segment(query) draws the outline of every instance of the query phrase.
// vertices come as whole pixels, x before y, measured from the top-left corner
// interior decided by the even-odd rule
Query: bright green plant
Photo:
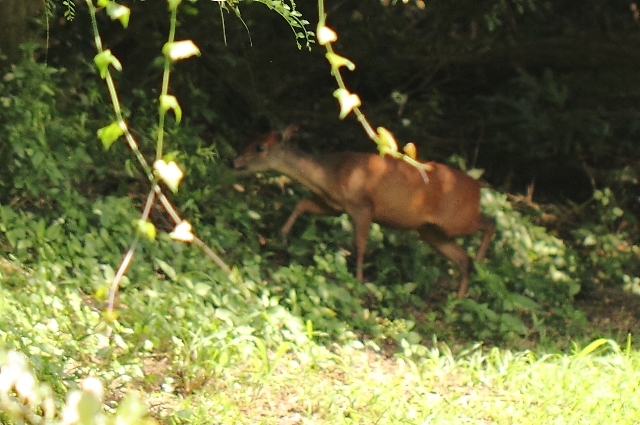
[[[5,202],[28,208],[41,208],[37,200],[45,198],[47,203],[55,203],[48,208],[56,208],[55,201],[62,203],[77,196],[74,184],[87,178],[92,161],[90,151],[80,142],[88,137],[89,114],[80,112],[72,116],[58,110],[58,104],[78,100],[73,93],[66,93],[59,88],[66,73],[31,60],[26,60],[5,74],[0,78],[0,117],[2,131],[6,142],[0,146],[0,154],[5,161],[0,173],[0,192]],[[93,107],[85,101],[86,108]]]
[[[620,286],[635,293],[640,293],[640,270],[637,259],[640,252],[640,246],[631,242],[632,238],[627,229],[637,226],[637,219],[623,209],[615,195],[608,187],[602,190],[596,190],[592,201],[586,206],[584,215],[591,217],[596,221],[590,225],[585,225],[574,231],[576,247],[582,255],[582,260],[580,264],[580,274],[588,287],[601,286]]]

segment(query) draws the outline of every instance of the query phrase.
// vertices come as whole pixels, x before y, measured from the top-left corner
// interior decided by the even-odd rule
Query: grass
[[[495,349],[488,352],[478,351],[457,357],[433,348],[427,358],[417,361],[386,358],[370,350],[340,347],[330,352],[321,348],[315,349],[313,355],[294,355],[283,358],[271,375],[225,373],[225,379],[203,394],[192,398],[192,403],[200,406],[195,423],[203,423],[214,417],[214,423],[255,423],[372,424],[481,423],[485,424],[546,423],[636,423],[640,413],[640,404],[637,400],[640,368],[637,355],[627,356],[612,345],[607,353],[584,355],[558,355],[538,357],[532,353],[516,353]]]
[[[364,342],[354,337],[339,343],[319,343],[312,329],[294,326],[295,318],[280,317],[281,325],[267,334],[256,326],[236,326],[219,318],[220,312],[196,297],[189,287],[151,282],[146,289],[122,293],[121,318],[113,324],[114,334],[110,340],[103,336],[103,324],[98,305],[73,285],[53,285],[46,271],[26,271],[14,263],[4,260],[0,272],[0,339],[3,348],[25,353],[38,379],[50,385],[59,401],[86,376],[98,377],[105,385],[105,406],[113,412],[126,394],[136,392],[154,417],[162,423],[277,424],[541,424],[640,423],[640,355],[629,345],[622,348],[612,340],[598,339],[583,348],[575,347],[571,352],[550,354],[533,350],[519,351],[479,345],[454,353],[446,345],[434,339],[431,344],[408,347],[411,355],[385,353],[372,342]],[[0,419],[0,423],[11,423],[8,418]]]

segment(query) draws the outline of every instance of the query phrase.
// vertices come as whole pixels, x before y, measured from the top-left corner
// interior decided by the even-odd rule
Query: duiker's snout
[[[241,168],[238,163],[238,157],[234,158],[231,158],[227,160],[227,166],[232,169],[239,169]]]

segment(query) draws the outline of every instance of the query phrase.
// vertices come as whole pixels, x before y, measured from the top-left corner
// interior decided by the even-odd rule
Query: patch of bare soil
[[[620,289],[612,288],[599,288],[588,293],[578,297],[576,301],[576,306],[585,312],[587,318],[594,331],[599,330],[605,337],[609,336],[624,335],[628,333],[637,335],[640,331],[640,296]]]

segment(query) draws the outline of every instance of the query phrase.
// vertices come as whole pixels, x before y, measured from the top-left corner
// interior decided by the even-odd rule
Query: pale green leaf
[[[191,224],[187,221],[183,221],[179,223],[169,235],[173,239],[178,241],[187,242],[193,242],[194,236],[192,232],[192,228]]]
[[[121,24],[126,29],[128,26],[131,10],[127,7],[114,2],[109,2],[106,8],[106,12],[112,20],[119,20]]]
[[[155,262],[157,266],[170,280],[175,281],[177,280],[177,274],[174,268],[164,261],[156,257]]]
[[[102,128],[97,131],[97,136],[101,141],[105,150],[108,150],[113,143],[121,136],[123,135],[123,130],[117,122],[114,122]]]
[[[160,114],[165,114],[170,109],[174,111],[175,116],[178,123],[181,121],[182,111],[176,97],[171,95],[161,95],[159,101],[159,110]]]
[[[361,102],[359,98],[356,94],[351,93],[345,89],[340,88],[335,90],[333,94],[339,102],[340,106],[340,113],[339,118],[343,119],[355,108],[360,106]]]
[[[325,45],[337,41],[337,34],[330,28],[323,25],[321,26],[319,25],[317,29],[317,35],[316,39],[320,45]]]
[[[154,169],[157,175],[169,188],[174,193],[178,191],[179,184],[184,176],[183,172],[180,169],[174,161],[170,161],[168,164],[163,160],[157,160],[154,164]]]
[[[333,69],[338,69],[343,66],[348,68],[352,72],[355,68],[355,64],[348,59],[332,52],[328,52],[325,56],[328,61]]]
[[[182,0],[168,0],[169,9],[171,10],[175,10],[178,7]]]
[[[166,57],[173,62],[191,57],[192,56],[200,56],[200,51],[196,45],[190,40],[184,40],[182,41],[170,42],[165,44],[162,51],[165,56]]]
[[[109,65],[113,66],[117,71],[122,71],[122,66],[118,59],[108,49],[98,54],[94,57],[94,61],[99,71],[101,78],[105,78],[107,74]]]
[[[194,291],[199,296],[203,297],[208,294],[212,287],[208,284],[200,282],[200,283],[195,284]]]
[[[146,237],[150,240],[154,241],[156,237],[157,232],[155,226],[151,222],[143,220],[135,220],[134,225],[139,233]]]

